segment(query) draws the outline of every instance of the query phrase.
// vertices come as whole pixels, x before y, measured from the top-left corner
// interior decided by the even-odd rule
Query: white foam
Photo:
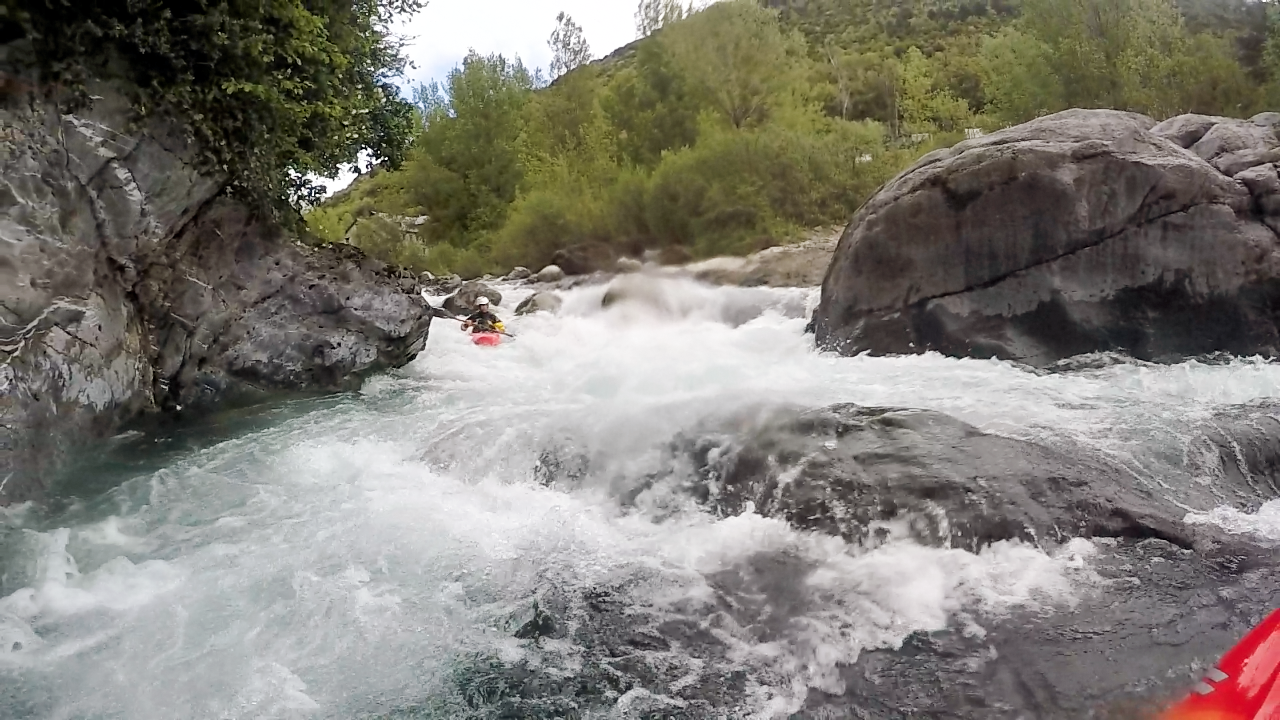
[[[842,358],[814,351],[795,307],[812,308],[814,290],[717,290],[686,281],[666,281],[604,310],[605,285],[566,291],[563,315],[508,316],[529,287],[504,286],[503,316],[516,339],[494,348],[472,346],[452,322],[438,322],[420,359],[306,415],[190,453],[158,472],[127,483],[97,517],[86,503],[59,529],[34,528],[34,513],[4,512],[5,532],[18,532],[0,606],[0,666],[31,669],[13,702],[35,704],[46,717],[356,717],[381,700],[410,702],[443,690],[450,661],[469,651],[532,658],[510,635],[530,598],[551,588],[628,586],[632,601],[677,613],[699,608],[716,596],[714,574],[770,552],[796,559],[807,602],[772,641],[760,642],[727,624],[720,628],[739,660],[759,673],[747,693],[758,718],[785,714],[807,687],[838,688],[837,668],[870,647],[893,647],[911,632],[956,625],[979,637],[991,616],[1022,609],[1066,608],[1097,583],[1088,568],[1092,546],[1080,540],[1052,556],[1022,544],[1002,543],[975,554],[896,541],[861,549],[754,514],[712,518],[660,487],[635,512],[622,509],[617,497],[660,463],[662,446],[673,434],[760,404],[824,405],[837,402],[932,408],[1013,436],[1085,443],[1113,455],[1150,482],[1212,481],[1209,455],[1184,447],[1196,422],[1220,397],[1243,400],[1280,395],[1280,368],[1266,363],[1121,367],[1046,377],[999,361],[946,359],[937,355]],[[586,459],[584,486],[542,487],[534,481],[534,465],[549,446],[567,466]],[[667,700],[636,694],[626,701],[635,708]]]
[[[1265,503],[1254,513],[1246,513],[1230,507],[1219,507],[1204,513],[1189,512],[1183,521],[1194,524],[1212,524],[1232,533],[1255,535],[1270,540],[1280,540],[1280,500],[1273,500]]]

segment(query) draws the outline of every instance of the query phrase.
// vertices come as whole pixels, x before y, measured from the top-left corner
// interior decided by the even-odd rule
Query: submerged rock
[[[1267,500],[1280,494],[1230,477],[1216,487],[1186,488],[1175,499],[1138,482],[1119,468],[1070,452],[984,432],[955,418],[933,411],[867,407],[845,404],[814,410],[767,408],[731,419],[731,430],[676,439],[673,455],[693,469],[685,490],[720,514],[736,515],[750,508],[761,514],[785,519],[795,527],[838,536],[858,545],[875,545],[890,537],[905,536],[926,545],[964,548],[973,552],[1001,540],[1017,540],[1053,546],[1075,537],[1159,538],[1187,548],[1198,547],[1197,531],[1182,524],[1183,504],[1206,511],[1220,504],[1225,484],[1232,494]]]
[[[1102,582],[1082,592],[1074,607],[1056,612],[1015,612],[1006,617],[973,617],[975,627],[956,622],[944,631],[912,634],[898,649],[874,649],[840,670],[842,692],[811,691],[796,720],[906,720],[919,717],[944,717],[959,720],[1019,720],[1030,717],[1048,720],[1153,720],[1161,708],[1191,691],[1207,669],[1272,609],[1272,600],[1280,588],[1280,573],[1275,566],[1241,573],[1158,540],[1122,541],[1103,546],[1101,553],[1089,561]]]
[[[311,250],[220,194],[226,178],[199,172],[195,166],[196,151],[180,128],[158,117],[135,125],[124,91],[109,85],[95,85],[93,107],[73,115],[61,115],[51,103],[0,106],[0,288],[0,474],[0,505],[39,497],[46,482],[64,464],[72,448],[116,433],[125,423],[153,410],[206,407],[275,390],[333,390],[355,387],[364,374],[409,362],[424,345],[430,318],[413,277],[370,261],[352,247]]]
[[[1271,308],[1280,302],[1280,250],[1275,151],[1280,141],[1267,123],[1189,116],[1157,124],[1146,116],[1108,110],[1069,110],[930,153],[886,185],[858,211],[839,242],[812,325],[819,345],[845,354],[942,352],[954,356],[997,357],[1042,366],[1080,353],[1121,351],[1143,360],[1170,361],[1220,350],[1241,355],[1280,353],[1280,327]]]
[[[799,547],[762,548],[703,576],[708,588],[694,601],[650,607],[633,593],[562,597],[557,614],[586,658],[631,657],[617,677],[622,686],[661,694],[674,674],[658,648],[674,647],[704,671],[680,685],[674,700],[701,704],[693,717],[749,712],[712,681],[753,643],[767,645],[780,662],[749,667],[747,678],[788,688],[796,679],[810,685],[803,705],[787,717],[895,720],[929,716],[968,720],[1038,718],[1135,718],[1188,691],[1208,666],[1270,610],[1280,579],[1273,542],[1182,522],[1186,506],[1210,509],[1226,498],[1253,505],[1278,496],[1268,484],[1222,473],[1187,487],[1156,488],[1075,446],[1054,447],[993,435],[937,412],[838,405],[825,408],[767,407],[739,412],[674,440],[670,464],[635,487],[615,486],[624,504],[653,509],[664,495],[685,495],[727,517],[756,513],[787,520],[793,527],[848,539],[839,571]],[[1007,539],[1040,546],[1078,573],[1046,581],[1057,595],[1028,591],[1026,599],[996,611],[999,582],[958,570],[954,581],[910,542],[969,551],[951,562],[1000,563],[1021,582],[1035,582],[1023,555],[979,561],[1011,551]],[[1256,473],[1271,467],[1248,439],[1256,429],[1260,443],[1277,422],[1264,407],[1223,409],[1212,420],[1214,447],[1242,444]],[[541,483],[564,488],[608,482],[607,472],[571,455],[539,463]],[[920,576],[908,599],[881,585],[877,572]],[[644,628],[648,651],[618,647],[624,629]],[[927,608],[937,600],[949,609],[931,621]],[[897,559],[921,565],[884,570]]]

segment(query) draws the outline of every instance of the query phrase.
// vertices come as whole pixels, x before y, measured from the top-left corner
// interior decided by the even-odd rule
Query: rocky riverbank
[[[152,411],[187,412],[251,400],[267,391],[352,389],[368,373],[405,364],[423,348],[431,319],[414,280],[350,248],[315,250],[298,243],[281,228],[223,194],[225,179],[195,169],[196,149],[177,126],[157,118],[138,123],[120,87],[97,86],[93,107],[73,115],[61,115],[51,102],[10,95],[0,111],[0,281],[4,297],[0,311],[0,504],[36,498],[76,445],[115,434],[131,420]]]

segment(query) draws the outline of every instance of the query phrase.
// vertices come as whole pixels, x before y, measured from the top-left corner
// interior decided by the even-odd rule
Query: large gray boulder
[[[558,312],[563,305],[563,298],[551,291],[540,291],[532,294],[519,303],[514,312],[518,316],[542,312],[554,314]]]
[[[494,307],[501,305],[502,295],[499,291],[481,281],[473,280],[462,284],[454,293],[444,300],[442,304],[443,309],[455,315],[468,315],[477,309],[476,301],[481,297],[486,297]]]
[[[75,448],[117,432],[129,421],[154,410],[184,411],[277,390],[329,390],[353,387],[364,374],[407,362],[424,346],[429,320],[424,303],[396,272],[334,253],[310,251],[221,194],[226,179],[196,170],[196,150],[176,125],[157,118],[137,124],[123,92],[101,84],[91,89],[98,98],[90,110],[63,116],[49,103],[20,103],[12,96],[0,110],[0,407],[0,505],[35,498]]]
[[[842,237],[827,274],[812,326],[820,346],[846,354],[939,352],[956,356],[999,357],[1041,366],[1083,352],[1120,351],[1142,359],[1162,361],[1213,352],[1274,355],[1280,350],[1280,331],[1271,308],[1280,303],[1276,164],[1274,128],[1260,115],[1255,122],[1189,115],[1158,124],[1142,115],[1107,110],[1069,110],[931,153],[887,184],[858,211]]]

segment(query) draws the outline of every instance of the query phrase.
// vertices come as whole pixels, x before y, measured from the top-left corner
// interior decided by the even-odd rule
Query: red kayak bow
[[[1280,720],[1280,641],[1280,610],[1275,610],[1239,642],[1225,653],[1218,664],[1209,671],[1188,696],[1161,715],[1159,720]]]
[[[471,335],[472,342],[477,345],[490,346],[496,346],[500,344],[501,340],[501,334],[494,332],[476,332]]]

